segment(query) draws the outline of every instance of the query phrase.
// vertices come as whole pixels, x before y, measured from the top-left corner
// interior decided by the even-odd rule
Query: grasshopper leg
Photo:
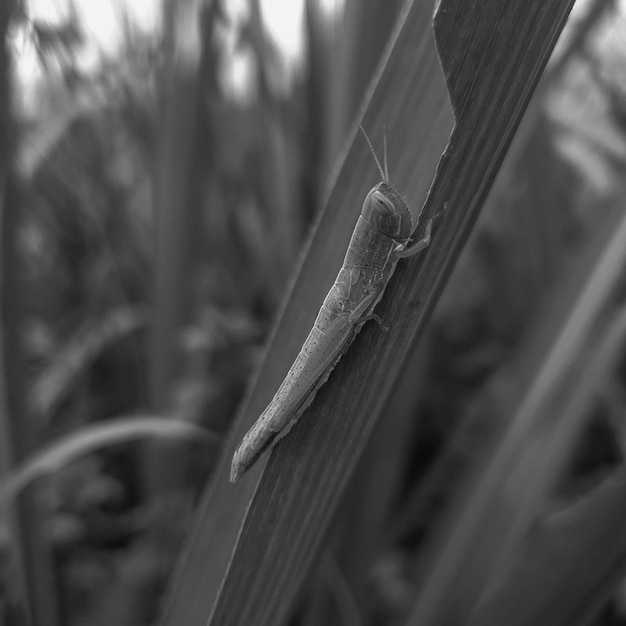
[[[388,332],[390,329],[390,327],[384,323],[383,319],[379,316],[373,313],[372,313],[366,317],[365,320],[366,321],[372,320],[376,322],[381,329],[385,332]]]
[[[395,253],[399,258],[406,258],[418,253],[428,247],[431,241],[432,225],[432,219],[427,222],[423,237],[407,246],[401,244],[396,248]]]

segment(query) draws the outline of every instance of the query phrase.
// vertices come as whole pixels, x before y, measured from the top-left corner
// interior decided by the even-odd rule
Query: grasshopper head
[[[381,182],[373,188],[366,196],[362,210],[362,214],[375,229],[385,235],[397,241],[406,241],[410,236],[413,229],[409,210],[405,202],[395,189],[385,182]]]

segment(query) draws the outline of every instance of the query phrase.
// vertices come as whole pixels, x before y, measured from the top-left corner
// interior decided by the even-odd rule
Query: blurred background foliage
[[[303,1],[301,19],[290,25],[299,47],[288,52],[271,30],[271,16],[281,9],[259,0],[155,2],[150,25],[120,3],[114,22],[117,43],[108,50],[87,26],[80,2],[57,2],[53,16],[40,15],[35,1],[23,0],[1,7],[8,54],[1,69],[12,74],[12,93],[3,93],[5,142],[0,181],[18,193],[3,192],[3,240],[15,243],[3,252],[3,281],[20,286],[3,319],[5,337],[18,337],[21,368],[7,351],[3,368],[22,390],[20,427],[9,391],[3,403],[4,477],[44,443],[60,442],[53,470],[37,483],[34,509],[42,550],[30,561],[19,552],[7,517],[2,530],[2,610],[6,624],[22,624],[42,602],[52,624],[151,624],[202,489],[220,455],[220,444],[163,441],[139,446],[134,439],[101,449],[62,446],[88,426],[128,415],[149,415],[192,422],[224,438],[255,367],[315,216],[326,196],[343,143],[402,3]],[[293,623],[317,623],[312,615],[335,615],[325,623],[402,624],[431,549],[466,476],[502,428],[513,379],[532,378],[537,362],[528,333],[538,329],[566,297],[556,297],[575,260],[613,210],[623,211],[623,175],[626,156],[625,17],[623,2],[581,0],[547,70],[472,237],[437,310],[430,331],[394,402],[415,403],[418,418],[393,427],[406,434],[371,452],[400,464],[391,484],[346,511],[338,525],[353,531],[368,511],[384,511],[384,520],[364,544],[345,548],[338,561],[325,558]],[[562,475],[559,494],[577,494],[622,460],[625,443],[623,365],[618,355],[598,386],[589,390],[590,401]],[[623,588],[603,607],[596,624],[626,624]]]

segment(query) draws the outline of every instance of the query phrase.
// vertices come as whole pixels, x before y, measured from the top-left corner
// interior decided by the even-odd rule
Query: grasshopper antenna
[[[389,182],[388,166],[387,153],[387,143],[386,126],[383,126],[383,159],[384,171],[385,175],[384,182],[388,184]]]
[[[384,171],[377,156],[375,152],[371,142],[365,130],[361,124],[360,128],[366,140],[376,164],[381,176],[382,180],[385,184],[389,184],[388,177],[386,171],[386,136],[385,139],[385,169]]]

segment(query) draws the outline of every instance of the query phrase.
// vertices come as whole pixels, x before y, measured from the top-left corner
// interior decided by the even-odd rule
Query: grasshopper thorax
[[[365,199],[361,214],[377,231],[397,241],[406,241],[411,235],[413,230],[410,212],[405,202],[395,189],[385,182],[381,182],[370,190]]]

